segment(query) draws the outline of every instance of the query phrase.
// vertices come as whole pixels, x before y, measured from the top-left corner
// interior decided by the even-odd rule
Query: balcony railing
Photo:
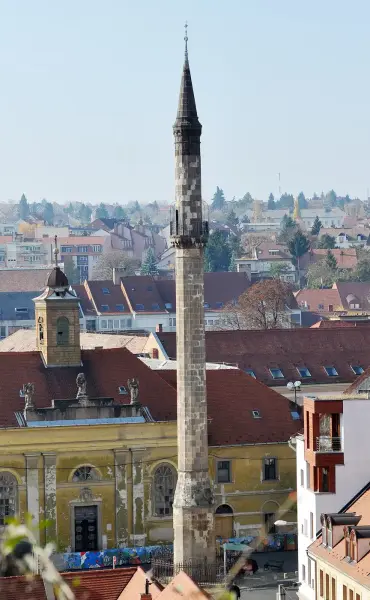
[[[316,438],[316,451],[325,453],[328,452],[342,452],[342,442],[340,437],[334,437],[323,435]]]

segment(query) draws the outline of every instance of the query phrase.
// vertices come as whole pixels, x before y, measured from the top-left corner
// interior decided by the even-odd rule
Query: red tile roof
[[[76,600],[117,600],[122,592],[136,572],[136,567],[130,568],[122,568],[106,570],[94,570],[65,573],[61,574],[63,578],[73,590]],[[44,584],[40,577],[36,576],[33,580],[29,581],[24,577],[18,577],[0,578],[0,594],[1,600],[47,600]]]
[[[252,377],[237,369],[228,370],[210,370],[206,371],[207,383],[207,398],[209,425],[209,443],[214,446],[223,445],[258,443],[271,443],[288,441],[290,437],[301,430],[302,424],[300,420],[293,420],[289,400]],[[155,371],[176,389],[176,370],[161,370]],[[261,418],[253,418],[252,410],[259,410]]]
[[[0,596],[1,600],[47,600],[43,581],[38,575],[34,580],[29,581],[24,577],[0,577]]]
[[[338,268],[351,269],[355,268],[358,262],[355,248],[351,248],[345,249],[336,248],[331,250],[331,252],[334,256],[337,262]],[[322,260],[327,256],[328,250],[326,249],[312,249],[304,255],[301,259],[300,264],[301,268],[308,268],[309,264],[314,264]]]
[[[344,536],[333,548],[323,546],[321,534],[308,548],[308,554],[316,557],[346,576],[351,579],[354,583],[358,583],[368,588],[369,583],[370,563],[370,553],[366,551],[362,558],[356,561],[350,561],[346,560],[346,546]],[[356,527],[365,527],[370,530],[370,484],[367,484],[346,506],[344,510],[340,511],[344,514],[349,513],[355,513],[360,519]],[[368,544],[368,540],[364,539],[364,543]],[[341,529],[343,532],[343,525]]]
[[[211,362],[223,362],[237,365],[241,370],[252,369],[259,380],[271,386],[286,386],[287,382],[301,378],[296,367],[308,367],[312,377],[302,381],[310,384],[335,382],[340,383],[352,382],[356,377],[350,366],[352,364],[361,366],[365,369],[370,363],[370,327],[353,327],[342,329],[315,329],[307,328],[258,331],[254,330],[224,331],[206,331],[206,361]],[[161,343],[169,358],[176,359],[176,334],[169,332],[155,333]],[[284,379],[273,379],[269,371],[270,367],[279,367],[285,375]],[[328,377],[323,366],[335,366],[339,377]]]
[[[19,269],[0,270],[0,292],[30,291],[39,290],[44,290],[48,276],[52,269],[51,268],[37,269],[23,269],[19,268]]]
[[[312,311],[316,311],[321,313],[325,313],[329,312],[329,304],[333,307],[330,311],[337,310],[342,310],[341,299],[339,293],[336,289],[309,289],[305,288],[297,292],[295,296],[297,303],[300,308],[306,308]]]
[[[105,570],[96,570],[82,571],[62,574],[63,578],[73,589],[76,600],[117,600],[122,592],[136,572],[136,566],[129,568],[121,568]]]
[[[338,282],[333,285],[335,285],[341,299],[342,306],[346,310],[353,310],[370,312],[370,282]],[[355,309],[350,307],[351,304],[359,304],[359,308]]]
[[[63,368],[45,368],[38,352],[5,352],[1,354],[0,367],[0,427],[18,426],[14,412],[24,410],[24,400],[18,392],[27,381],[35,384],[35,403],[38,408],[50,406],[52,399],[70,399],[76,397],[76,377],[80,371],[86,375],[88,394],[92,397],[102,397],[113,398],[117,404],[128,403],[128,396],[119,394],[118,386],[126,386],[128,379],[134,377],[139,378],[139,401],[153,411],[153,417],[158,420],[175,419],[176,395],[172,387],[163,381],[157,373],[149,368],[138,358],[125,348],[82,350],[83,366]]]

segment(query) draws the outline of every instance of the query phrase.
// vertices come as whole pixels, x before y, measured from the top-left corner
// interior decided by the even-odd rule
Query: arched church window
[[[43,318],[41,317],[39,317],[38,322],[38,328],[39,342],[42,343],[44,342],[44,333]]]
[[[57,320],[57,345],[67,345],[69,342],[69,320],[65,317],[59,317]]]
[[[11,473],[7,472],[0,472],[0,526],[5,526],[7,517],[15,516],[17,505],[17,489],[18,487],[16,478]]]
[[[72,482],[98,481],[100,478],[99,474],[95,468],[87,465],[88,466],[81,466],[77,469],[75,471],[72,478]]]
[[[177,477],[175,469],[169,464],[159,466],[155,471],[153,483],[154,483],[154,514],[158,516],[169,516],[173,514],[173,503]]]

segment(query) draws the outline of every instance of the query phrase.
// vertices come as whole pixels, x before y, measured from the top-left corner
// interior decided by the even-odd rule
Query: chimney
[[[152,348],[152,358],[154,359],[158,359],[159,357],[159,352],[158,348]]]
[[[156,326],[156,330],[157,334],[159,331],[159,333],[163,331],[163,325],[161,324],[157,324]]]

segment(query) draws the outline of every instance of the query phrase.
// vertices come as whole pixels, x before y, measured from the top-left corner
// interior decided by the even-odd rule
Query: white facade
[[[321,529],[320,519],[321,513],[335,513],[342,509],[351,499],[369,480],[369,469],[370,463],[366,448],[366,441],[368,437],[368,425],[370,418],[370,401],[365,393],[363,398],[343,397],[343,412],[340,418],[341,446],[344,456],[344,465],[335,465],[336,493],[322,493],[312,491],[309,487],[309,465],[305,459],[304,436],[297,437],[296,448],[297,480],[298,553],[299,579],[301,584],[298,595],[309,600],[315,600],[315,573],[314,564],[310,564],[307,555],[307,549],[316,537],[316,533]]]
[[[176,331],[176,313],[166,313],[148,314],[137,312],[130,314],[108,314],[100,313],[96,319],[96,331],[101,332],[106,332],[131,329],[136,330],[145,330],[151,332],[155,332],[158,324],[162,325],[162,330],[172,332]],[[215,328],[220,318],[224,316],[224,313],[215,311],[205,311],[205,330],[211,330]]]

